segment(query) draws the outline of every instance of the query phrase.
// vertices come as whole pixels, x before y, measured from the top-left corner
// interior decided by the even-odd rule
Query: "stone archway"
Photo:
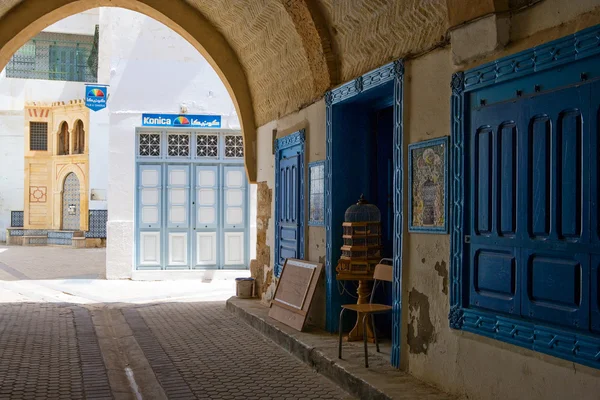
[[[0,68],[5,67],[12,55],[24,44],[44,28],[66,17],[97,7],[119,7],[142,13],[168,26],[187,40],[203,55],[222,80],[236,108],[244,137],[244,151],[246,168],[249,180],[254,182],[256,178],[256,125],[252,97],[245,71],[236,54],[226,39],[210,21],[194,7],[184,0],[171,0],[167,2],[163,0],[24,0],[11,2],[15,5],[0,17]]]
[[[338,82],[338,66],[331,35],[322,8],[306,0],[293,1],[265,0],[250,1],[226,0],[197,1],[181,0],[6,0],[0,4],[0,68],[6,65],[12,54],[42,29],[66,17],[96,7],[119,7],[142,13],[168,26],[187,40],[203,55],[222,80],[236,108],[244,138],[244,154],[249,181],[256,182],[257,153],[256,128],[315,101],[332,85]],[[240,24],[246,24],[248,29],[239,29]]]

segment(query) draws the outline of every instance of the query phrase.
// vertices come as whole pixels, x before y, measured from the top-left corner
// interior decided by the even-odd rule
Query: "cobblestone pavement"
[[[7,399],[105,399],[112,398],[111,392],[99,347],[88,310],[78,307],[49,304],[21,304],[0,304],[0,399]]]
[[[0,304],[0,399],[113,399],[350,399],[349,395],[228,312],[223,302],[169,303],[137,306],[129,305],[100,305],[88,306],[38,303]]]
[[[0,280],[8,281],[19,280],[64,279],[105,279],[106,257],[104,248],[77,249],[48,246],[12,246],[0,245]]]

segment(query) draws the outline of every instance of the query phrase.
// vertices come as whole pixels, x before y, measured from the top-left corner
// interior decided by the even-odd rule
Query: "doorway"
[[[243,140],[240,134],[197,131],[192,132],[172,130],[159,132],[140,129],[137,134],[137,201],[136,266],[138,270],[247,269],[249,258],[249,192],[241,149]]]
[[[276,144],[275,193],[275,216],[276,220],[275,233],[275,276],[279,277],[286,259],[289,258],[304,259],[304,193],[305,135],[303,129],[277,140]]]
[[[62,196],[62,219],[61,224],[62,230],[76,231],[80,230],[80,184],[79,180],[75,174],[71,172],[66,176],[63,187]]]
[[[327,125],[325,176],[325,219],[327,250],[326,255],[326,327],[329,332],[337,332],[340,306],[344,303],[356,302],[355,282],[337,282],[335,269],[341,254],[342,238],[342,226],[345,210],[363,194],[369,202],[377,205],[381,212],[382,236],[382,256],[393,260],[393,282],[384,296],[393,308],[391,320],[379,322],[378,330],[384,331],[392,338],[391,365],[398,367],[400,359],[402,272],[402,253],[403,201],[402,197],[403,179],[402,126],[403,62],[398,60],[370,72],[329,92],[326,97],[327,111]]]

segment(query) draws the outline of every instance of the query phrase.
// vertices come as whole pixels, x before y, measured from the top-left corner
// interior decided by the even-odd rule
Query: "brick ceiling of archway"
[[[226,38],[237,55],[246,73],[252,96],[257,125],[261,125],[308,105],[323,96],[326,90],[397,58],[427,50],[444,40],[448,27],[446,0],[220,0],[185,0],[205,15]],[[0,17],[16,4],[20,0],[0,0]]]

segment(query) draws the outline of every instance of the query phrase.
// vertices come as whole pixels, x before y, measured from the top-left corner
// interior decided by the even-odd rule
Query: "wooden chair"
[[[367,328],[367,316],[370,316],[377,352],[380,352],[379,345],[375,329],[374,315],[391,311],[393,307],[383,304],[373,304],[373,299],[377,284],[381,281],[391,282],[393,274],[393,266],[379,263],[375,268],[373,277],[374,279],[374,283],[371,294],[370,299],[368,304],[354,304],[342,305],[342,309],[340,313],[339,322],[339,340],[338,355],[339,359],[342,359],[342,323],[345,310],[350,310],[358,313],[362,313],[363,336],[365,359],[365,367],[368,368]]]

